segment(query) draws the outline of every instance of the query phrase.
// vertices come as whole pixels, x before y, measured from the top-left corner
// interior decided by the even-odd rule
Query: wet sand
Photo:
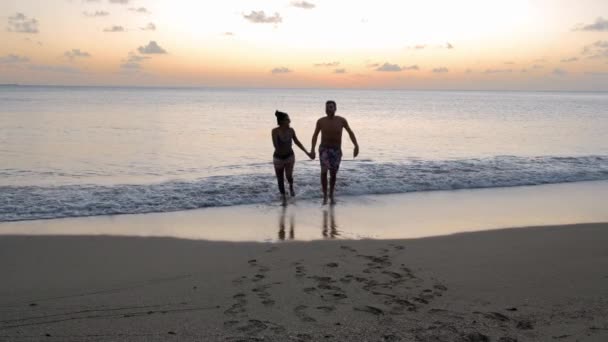
[[[608,223],[495,230],[416,239],[388,240],[338,240],[274,243],[216,242],[159,238],[92,236],[0,236],[0,341],[503,341],[608,341]]]

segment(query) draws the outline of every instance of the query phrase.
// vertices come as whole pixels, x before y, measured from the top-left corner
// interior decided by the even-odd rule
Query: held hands
[[[356,158],[358,156],[359,152],[359,147],[358,145],[354,147],[353,157]]]
[[[308,154],[309,158],[312,160],[314,160],[316,158],[316,154],[315,154],[314,150],[311,150]]]

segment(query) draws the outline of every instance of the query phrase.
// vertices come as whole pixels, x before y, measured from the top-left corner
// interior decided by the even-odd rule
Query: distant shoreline
[[[372,88],[319,88],[311,87],[293,88],[289,87],[285,88],[259,87],[222,87],[206,86],[202,85],[198,86],[172,86],[128,85],[59,85],[53,84],[49,85],[39,84],[0,84],[0,87],[41,88],[68,88],[72,89],[77,88],[88,89],[134,89],[157,90],[229,90],[240,91],[244,90],[271,91],[305,90],[310,91],[314,90],[323,91],[367,91],[371,92],[378,91],[401,92],[472,92],[499,93],[587,93],[608,94],[608,91],[602,90],[550,90],[552,89],[536,90],[508,89],[426,89]]]

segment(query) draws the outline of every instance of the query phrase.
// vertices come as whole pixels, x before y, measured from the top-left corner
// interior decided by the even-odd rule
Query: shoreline
[[[0,236],[1,266],[4,281],[0,285],[0,338],[10,341],[169,341],[319,341],[528,341],[549,340],[572,341],[606,341],[608,335],[608,223],[493,230],[414,239],[297,241],[283,244],[251,242],[213,242],[154,237],[58,236]]]
[[[608,222],[608,212],[603,204],[608,202],[608,180],[557,184],[501,188],[419,192],[402,194],[338,197],[338,206],[324,206],[309,200],[295,202],[284,208],[276,205],[248,205],[207,208],[175,212],[70,218],[9,222],[0,223],[0,235],[96,235],[158,237],[172,237],[185,239],[223,241],[278,241],[290,239],[308,241],[323,239],[400,239],[447,235],[461,232],[490,230],[503,228],[601,222]]]

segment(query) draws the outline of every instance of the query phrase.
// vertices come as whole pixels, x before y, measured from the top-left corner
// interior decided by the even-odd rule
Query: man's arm
[[[351,140],[354,146],[354,151],[353,155],[355,159],[358,156],[359,152],[359,147],[354,133],[350,127],[346,119],[344,119],[344,127],[348,133]]]
[[[318,135],[321,129],[320,123],[320,119],[319,121],[317,121],[315,130],[313,134],[311,146],[311,152],[310,152],[314,160],[315,154],[315,149],[317,141]]]

